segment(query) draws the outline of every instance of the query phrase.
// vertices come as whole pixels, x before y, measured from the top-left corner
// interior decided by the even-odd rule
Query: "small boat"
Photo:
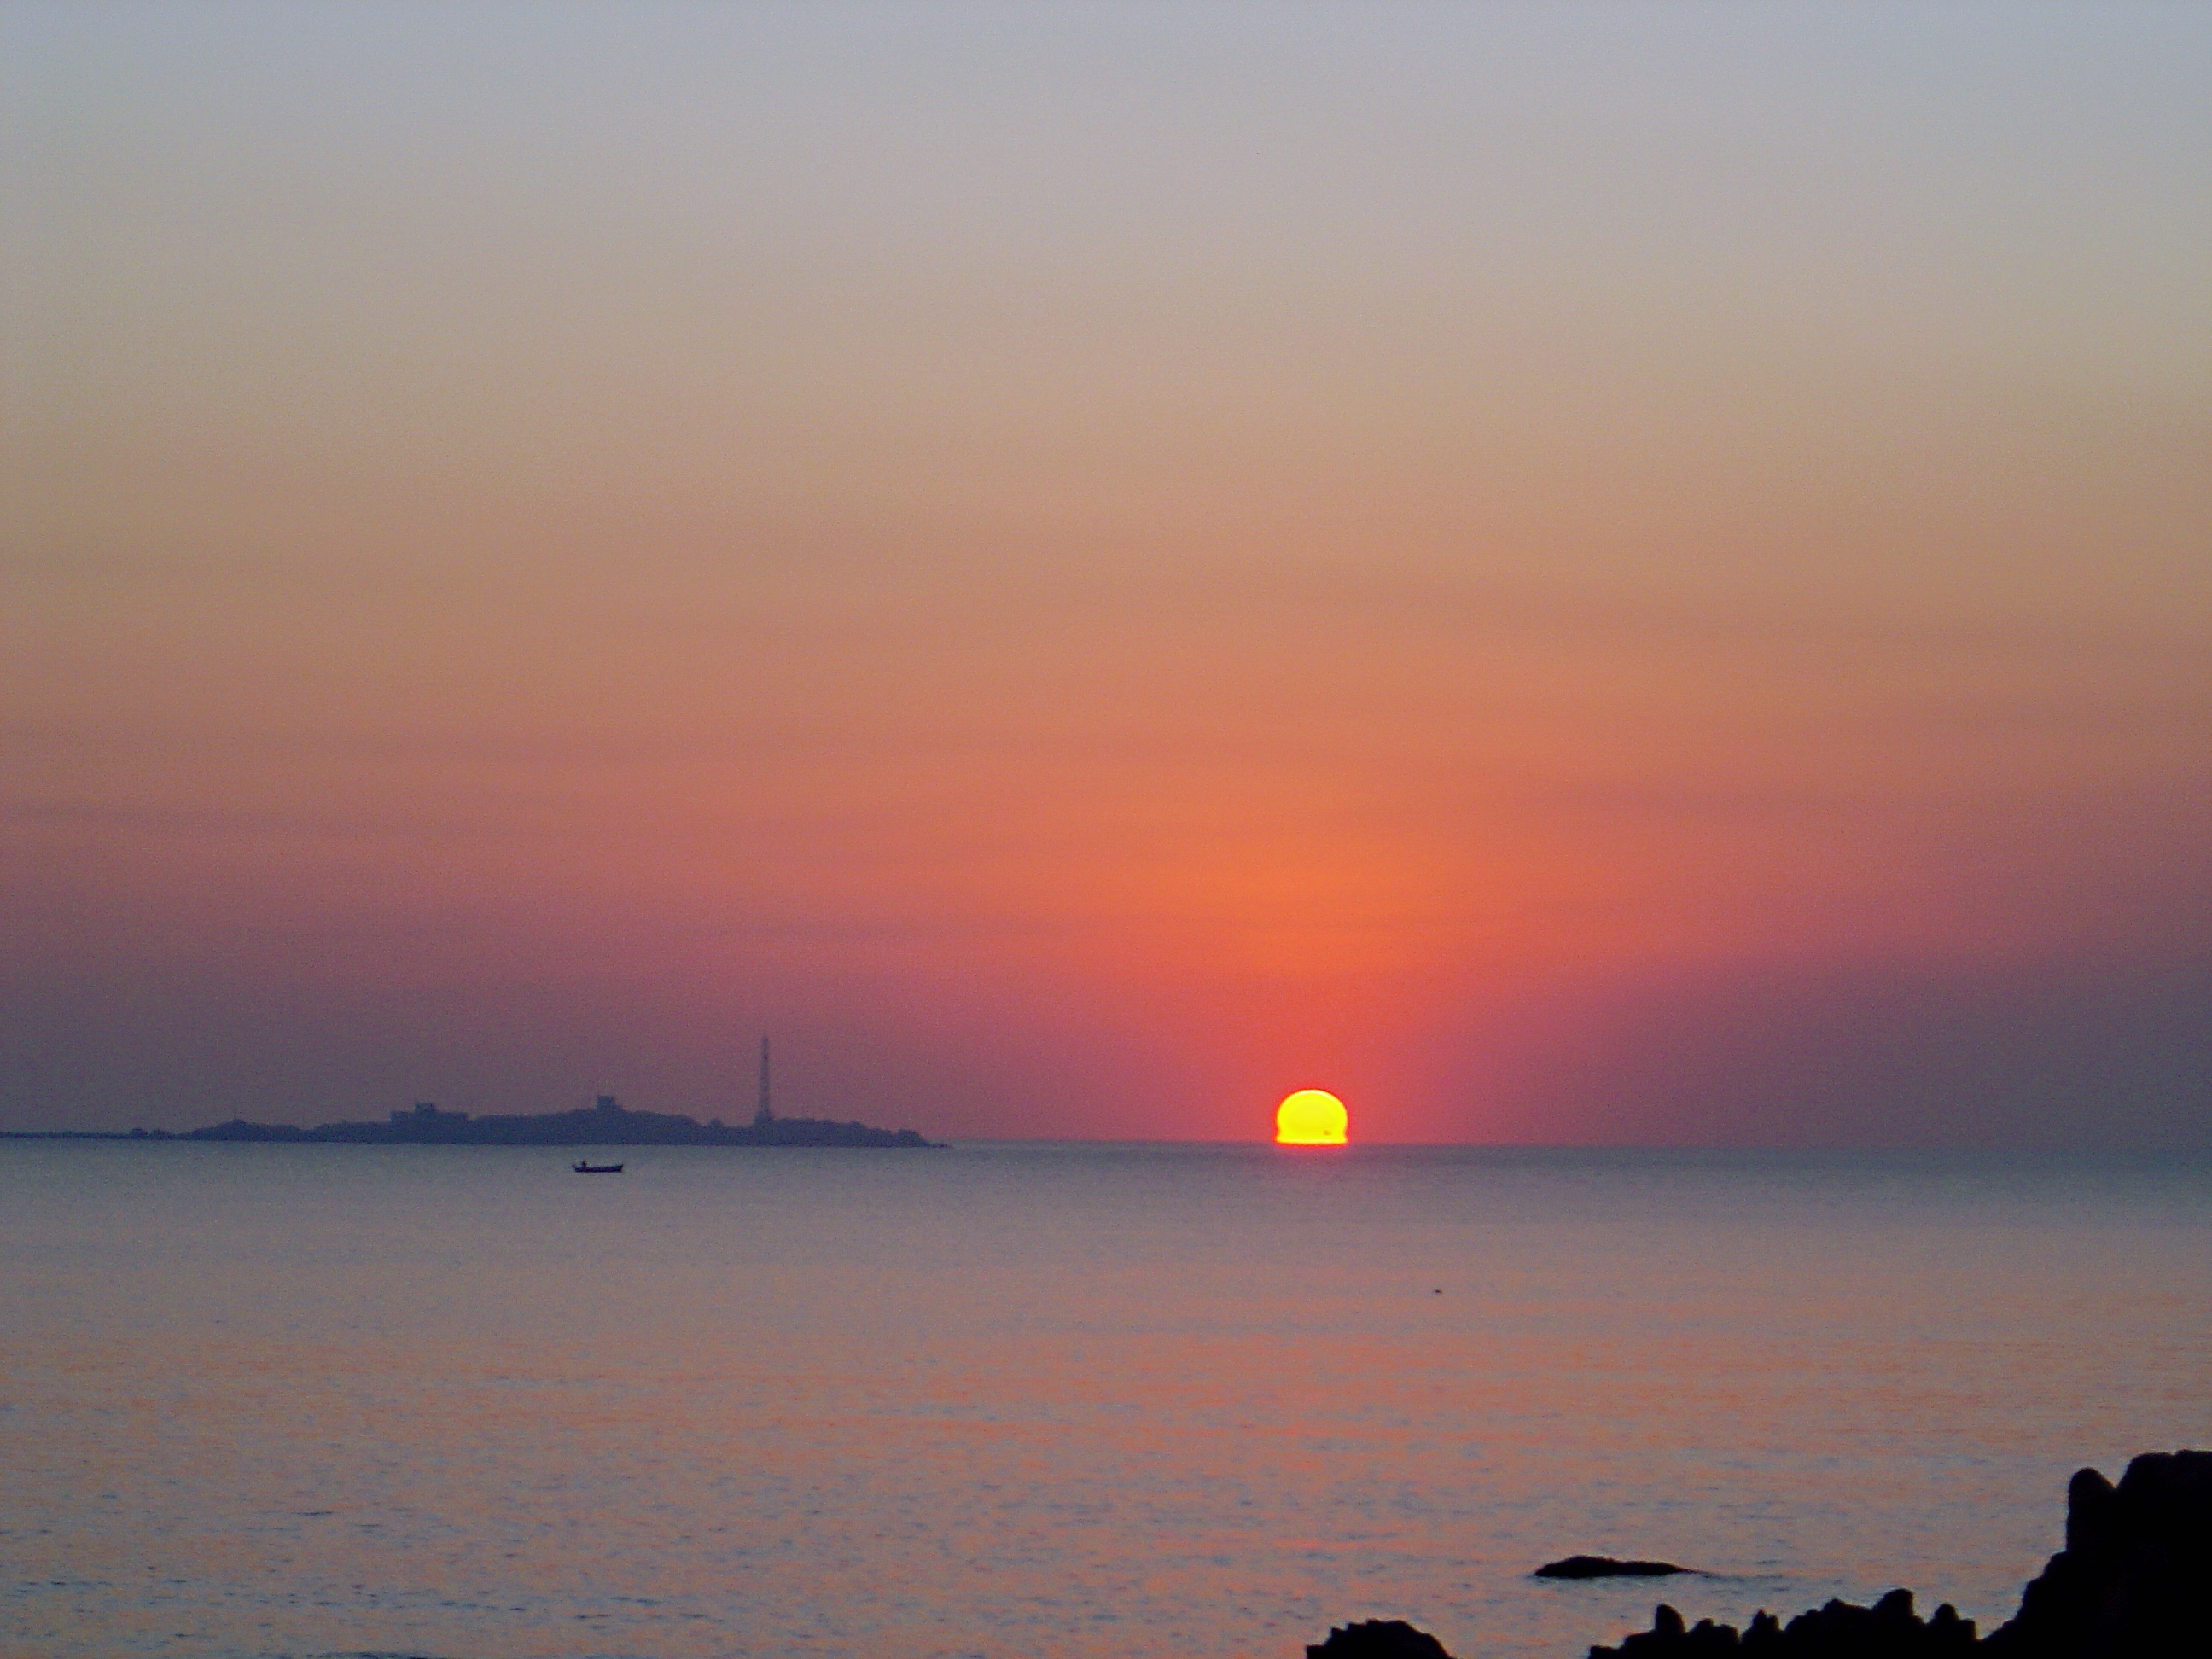
[[[594,1165],[585,1160],[580,1160],[572,1165],[573,1172],[580,1174],[606,1174],[623,1173],[625,1166],[621,1163],[601,1165]]]

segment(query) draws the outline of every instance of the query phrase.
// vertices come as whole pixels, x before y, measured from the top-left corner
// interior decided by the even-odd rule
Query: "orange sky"
[[[754,1033],[786,1039],[792,1105],[946,1133],[1261,1138],[1285,1089],[1334,1088],[1369,1136],[1409,1139],[2142,1140],[2212,1139],[2207,990],[2212,363],[2208,21],[2193,8],[2050,6],[2014,14],[1856,7],[1036,9],[630,7],[11,11],[19,253],[10,254],[0,842],[7,876],[0,1127],[334,1117],[432,1097],[481,1109],[543,1109],[601,1091],[702,1115],[738,1100]]]

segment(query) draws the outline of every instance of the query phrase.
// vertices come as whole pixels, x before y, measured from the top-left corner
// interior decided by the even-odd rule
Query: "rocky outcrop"
[[[1702,1659],[1705,1656],[1740,1654],[1762,1656],[1764,1659],[1941,1659],[1972,1653],[1977,1648],[1975,1626],[1947,1602],[1925,1621],[1915,1612],[1912,1594],[1902,1589],[1891,1591],[1869,1607],[1835,1600],[1782,1624],[1774,1615],[1760,1610],[1745,1630],[1705,1620],[1688,1627],[1676,1609],[1662,1604],[1656,1610],[1652,1631],[1626,1636],[1618,1647],[1593,1646],[1589,1659]]]
[[[1635,1559],[1619,1559],[1601,1556],[1576,1555],[1539,1566],[1531,1576],[1544,1578],[1580,1580],[1616,1577],[1658,1577],[1698,1573],[1698,1570],[1687,1568],[1667,1562]]]
[[[1688,1628],[1674,1608],[1660,1606],[1651,1631],[1629,1636],[1616,1648],[1594,1647],[1590,1659],[1668,1659],[1737,1652],[1787,1659],[1906,1659],[1971,1653],[1993,1659],[2164,1659],[2212,1650],[2212,1452],[2181,1451],[2134,1458],[2117,1486],[2093,1468],[2077,1472],[2069,1486],[2066,1546],[2025,1589],[2020,1610],[2011,1620],[1978,1642],[1973,1625],[1946,1603],[1924,1622],[1917,1616],[1910,1592],[1893,1589],[1870,1609],[1837,1601],[1783,1624],[1762,1610],[1743,1632],[1705,1620]]]
[[[1371,1620],[1332,1628],[1324,1642],[1306,1647],[1307,1659],[1452,1659],[1437,1638],[1401,1620]]]
[[[1700,1659],[1735,1654],[1771,1659],[2172,1659],[2212,1652],[2212,1452],[2188,1450],[2136,1456],[2116,1486],[2094,1469],[2081,1470],[2069,1485],[2065,1546],[2025,1589],[2018,1613],[1984,1638],[1947,1602],[1924,1620],[1916,1613],[1911,1592],[1895,1589],[1869,1607],[1835,1600],[1784,1622],[1762,1609],[1743,1630],[1704,1620],[1690,1626],[1673,1607],[1658,1606],[1652,1629],[1589,1650],[1591,1659]],[[1326,1643],[1307,1648],[1308,1659],[1450,1659],[1437,1639],[1401,1621],[1374,1621],[1332,1630]],[[1539,1570],[1539,1577],[1572,1578],[1686,1571],[1669,1565],[1576,1556]]]
[[[2078,1472],[2069,1484],[2065,1546],[2026,1587],[2019,1612],[1981,1645],[1998,1659],[2105,1659],[2107,1655],[2148,1659],[2212,1650],[2212,1451],[2142,1455],[2131,1461],[2117,1486],[2093,1468]]]

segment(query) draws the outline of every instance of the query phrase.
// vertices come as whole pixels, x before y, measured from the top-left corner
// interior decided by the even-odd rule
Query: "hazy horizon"
[[[2212,1147],[2212,10],[2188,4],[672,4],[10,5],[0,11],[0,1129],[373,1118],[421,1098],[478,1113],[555,1109],[598,1095],[702,1117],[750,1109],[750,1044],[775,1034],[786,1109],[964,1139],[1259,1139],[1285,1092],[1332,1089],[1367,1142],[1536,1146]]]

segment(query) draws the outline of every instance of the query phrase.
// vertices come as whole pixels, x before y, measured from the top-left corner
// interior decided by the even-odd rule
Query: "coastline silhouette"
[[[6,1139],[564,1146],[635,1146],[933,1148],[942,1146],[909,1128],[886,1130],[861,1123],[773,1115],[764,1102],[751,1123],[728,1126],[717,1117],[702,1124],[689,1115],[624,1109],[612,1096],[599,1096],[591,1108],[535,1115],[475,1116],[426,1102],[391,1114],[387,1121],[338,1121],[313,1127],[256,1122],[240,1117],[183,1132],[161,1130],[4,1132]]]

